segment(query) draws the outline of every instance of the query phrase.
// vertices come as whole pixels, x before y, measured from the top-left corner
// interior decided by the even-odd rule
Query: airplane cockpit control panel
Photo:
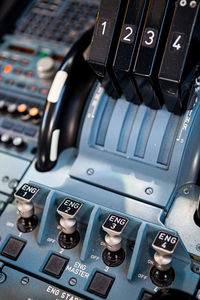
[[[200,299],[200,54],[200,0],[192,0],[3,0],[0,4],[0,300],[99,300],[104,299],[113,300]]]

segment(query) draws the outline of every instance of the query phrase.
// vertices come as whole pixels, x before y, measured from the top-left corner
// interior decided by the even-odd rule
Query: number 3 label
[[[156,44],[158,32],[156,29],[150,28],[146,28],[144,32],[143,37],[142,45],[145,47],[154,48]]]

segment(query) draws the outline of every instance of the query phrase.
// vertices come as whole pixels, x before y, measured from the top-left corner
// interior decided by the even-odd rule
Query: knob
[[[28,108],[26,104],[22,103],[23,104],[18,105],[17,110],[20,115],[21,115],[21,119],[24,121],[28,121],[30,118],[30,116],[28,112]]]
[[[37,107],[32,107],[29,111],[29,115],[31,118],[33,124],[39,124],[41,121],[41,113]]]
[[[59,243],[62,248],[67,249],[71,249],[75,247],[78,243],[80,239],[80,235],[78,231],[77,230],[77,223],[76,216],[83,204],[80,202],[70,199],[67,198],[61,203],[57,210],[58,214],[61,215],[60,223],[62,230],[60,234],[59,235]]]
[[[24,183],[20,188],[14,195],[15,197],[18,201],[18,206],[17,206],[20,217],[17,222],[17,226],[19,230],[20,231],[24,233],[33,231],[36,227],[38,223],[38,219],[36,215],[34,213],[34,206],[32,201],[39,191],[39,188],[29,184]]]
[[[25,104],[22,104],[18,105],[17,109],[20,114],[25,115],[27,114],[27,105]]]
[[[107,233],[105,237],[106,248],[103,253],[103,258],[104,262],[106,265],[114,267],[120,265],[123,261],[125,257],[125,253],[123,249],[122,248],[122,233],[127,225],[129,221],[128,219],[114,214],[110,214],[102,226],[102,229]]]
[[[7,108],[7,105],[5,100],[0,100],[0,112],[5,112]]]
[[[163,288],[165,289],[160,289],[149,299],[154,300],[171,300],[175,299],[188,300],[196,300],[199,298],[194,296],[193,296],[187,293],[177,289],[167,288],[169,289]]]
[[[174,271],[171,266],[172,258],[172,256],[174,252],[179,241],[179,237],[167,232],[161,231],[157,234],[157,235],[155,239],[152,244],[153,249],[157,251],[155,252],[154,257],[154,265],[152,269],[151,270],[150,275],[152,282],[158,286],[163,287],[170,285],[173,281],[175,277],[175,275]]]
[[[1,142],[6,146],[10,146],[12,141],[12,140],[9,134],[5,133],[4,132],[1,136]]]
[[[23,138],[18,136],[16,136],[13,140],[13,146],[19,151],[20,151],[24,150],[26,145]]]
[[[45,57],[40,59],[39,59],[37,63],[37,70],[39,78],[44,79],[52,79],[55,73],[55,65],[54,60],[50,57]]]
[[[17,113],[18,112],[17,108],[17,104],[13,104],[15,103],[8,105],[7,110],[8,113],[13,115]]]

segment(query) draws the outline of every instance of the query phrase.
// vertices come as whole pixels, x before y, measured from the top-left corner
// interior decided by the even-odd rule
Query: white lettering
[[[37,188],[32,187],[28,185],[24,185],[22,188],[22,190],[27,191],[25,192],[29,192],[33,194],[37,192]]]
[[[165,234],[164,233],[160,233],[159,238],[159,239],[164,240]]]
[[[109,219],[110,222],[111,220],[111,222],[119,224],[123,226],[124,224],[125,226],[126,220],[125,219],[112,215],[111,215]]]
[[[69,199],[68,199],[63,203],[66,205],[73,208],[78,209],[80,206],[80,204],[73,201]]]
[[[6,224],[6,226],[13,228],[15,226],[14,223],[12,223],[8,221]]]
[[[96,260],[96,261],[99,260],[99,257],[95,255],[91,255],[91,259]]]
[[[147,279],[147,276],[143,274],[139,273],[138,276],[138,278],[145,280]]]
[[[177,242],[177,238],[173,237],[171,239],[171,243],[174,244]]]
[[[74,273],[74,274],[86,279],[90,278],[89,277],[89,273],[86,272],[80,269],[81,266],[85,271],[86,267],[85,265],[81,265],[80,263],[76,262],[74,265],[74,267],[67,265],[66,270],[72,273]]]
[[[48,286],[46,291],[51,294],[56,295],[54,296],[58,296],[60,292],[60,290],[54,287],[50,286]]]
[[[165,241],[170,242],[171,236],[166,235],[165,240]]]

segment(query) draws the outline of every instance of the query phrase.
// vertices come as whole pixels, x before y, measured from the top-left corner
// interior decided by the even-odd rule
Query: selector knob
[[[29,111],[29,116],[30,116],[33,123],[35,124],[39,124],[41,120],[41,113],[37,107],[32,107]]]
[[[13,145],[16,149],[20,151],[21,149],[21,151],[25,149],[25,145],[26,146],[23,138],[18,136],[16,136],[13,140]]]
[[[5,100],[0,100],[0,112],[5,112],[7,108],[7,105]]]
[[[150,274],[152,282],[158,286],[164,287],[170,285],[174,279],[175,275],[174,271],[171,266],[172,258],[172,256],[174,252],[179,241],[179,237],[163,231],[160,231],[157,235],[155,239],[152,244],[153,249],[157,251],[154,255],[154,265],[152,269],[151,270]]]
[[[103,259],[105,264],[112,267],[120,265],[123,261],[125,257],[125,254],[123,249],[122,248],[122,233],[127,225],[129,221],[128,219],[114,214],[110,214],[102,226],[102,229],[107,233],[105,237],[106,248],[103,253]]]
[[[6,146],[10,146],[10,145],[12,141],[12,140],[9,134],[5,133],[4,132],[1,136],[1,142]]]
[[[46,57],[39,59],[39,61],[37,63],[37,68],[38,76],[42,79],[52,79],[55,73],[55,65],[54,60],[50,57]]]
[[[17,226],[19,230],[20,231],[24,233],[33,231],[37,225],[38,223],[38,219],[36,215],[34,215],[34,206],[32,201],[33,199],[39,191],[39,188],[29,184],[23,184],[20,188],[14,195],[15,197],[18,201],[18,206],[17,206],[20,217],[17,222]]]
[[[80,239],[80,235],[78,231],[77,230],[77,223],[76,216],[83,204],[80,202],[70,199],[67,198],[61,203],[57,210],[58,214],[61,215],[60,223],[62,230],[62,231],[59,235],[59,243],[62,248],[66,249],[70,249],[75,247],[78,243]]]
[[[17,113],[18,112],[17,107],[18,109],[17,104],[13,104],[15,103],[8,105],[7,110],[8,113],[13,115]]]

